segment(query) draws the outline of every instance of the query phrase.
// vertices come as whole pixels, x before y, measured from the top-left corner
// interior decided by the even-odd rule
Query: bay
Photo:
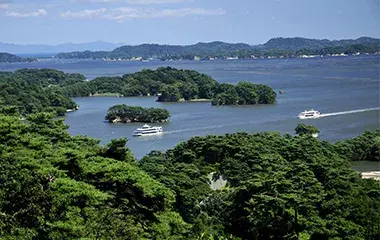
[[[320,129],[319,139],[333,142],[342,139],[354,137],[362,133],[366,130],[375,130],[380,128],[380,110],[375,110],[332,116],[311,120],[300,120],[296,118],[297,114],[306,109],[314,108],[323,113],[330,113],[379,107],[380,70],[379,55],[372,56],[338,57],[303,59],[268,59],[225,61],[186,61],[164,62],[158,61],[144,62],[106,62],[98,60],[85,61],[81,60],[46,60],[32,63],[0,64],[0,71],[11,71],[23,68],[52,68],[72,73],[77,72],[85,75],[89,80],[99,76],[115,76],[138,71],[145,68],[154,69],[163,66],[169,66],[185,69],[193,69],[211,76],[221,83],[230,83],[235,84],[240,81],[246,81],[266,84],[276,90],[284,89],[285,94],[278,94],[277,104],[271,105],[239,106],[213,106],[208,102],[158,103],[154,97],[136,97],[132,98],[100,97],[74,98],[81,110],[68,114],[65,120],[69,126],[69,132],[74,135],[86,135],[100,139],[103,145],[114,138],[126,137],[130,139],[128,145],[138,159],[153,150],[165,150],[174,146],[195,136],[204,136],[208,134],[222,134],[240,131],[253,132],[274,131],[293,134],[295,126],[301,122],[314,125]],[[109,107],[123,103],[129,105],[137,105],[145,107],[159,107],[168,109],[172,115],[170,122],[162,125],[165,133],[161,136],[138,138],[132,138],[132,132],[142,124],[110,124],[103,121]]]

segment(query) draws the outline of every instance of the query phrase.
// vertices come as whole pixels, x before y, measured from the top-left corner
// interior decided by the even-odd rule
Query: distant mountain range
[[[120,43],[117,44],[100,41],[94,41],[96,42],[80,43],[65,43],[57,45],[33,44],[29,44],[25,45],[5,43],[0,42],[0,52],[7,52],[13,54],[45,54],[47,53],[54,54],[62,52],[83,51],[87,50],[94,51],[110,51],[114,49],[125,44]]]
[[[144,59],[153,57],[165,60],[172,59],[193,59],[198,58],[202,59],[213,58],[241,57],[245,58],[253,56],[283,56],[288,57],[296,55],[299,50],[303,52],[299,54],[326,54],[362,52],[368,52],[372,53],[380,50],[380,39],[366,37],[362,37],[354,40],[350,39],[342,40],[322,40],[302,38],[297,37],[295,38],[276,38],[270,39],[267,43],[260,45],[250,45],[242,43],[237,43],[233,44],[218,41],[207,43],[200,43],[185,46],[177,45],[144,44],[135,46],[128,45],[119,47],[111,51],[78,51],[58,54],[57,57],[67,59],[75,58],[84,59],[100,59],[104,58],[109,59],[123,59],[140,58]]]

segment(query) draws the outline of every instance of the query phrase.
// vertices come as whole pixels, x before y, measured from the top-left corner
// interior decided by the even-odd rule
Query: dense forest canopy
[[[60,71],[49,69],[24,69],[13,72],[0,72],[0,102],[2,105],[13,106],[17,107],[19,114],[24,116],[31,113],[46,112],[54,112],[59,115],[64,115],[67,109],[72,109],[76,107],[76,105],[72,99],[64,94],[61,86],[69,85],[78,82],[84,81],[84,76],[77,74],[68,74]]]
[[[340,156],[344,157],[350,161],[369,161],[380,162],[380,130],[376,130],[376,133],[366,132],[359,136],[355,138],[338,141],[335,145],[336,149]]]
[[[264,104],[275,103],[276,99],[276,94],[270,87],[260,84],[253,84],[246,82],[238,83],[236,87],[228,84],[220,84],[212,78],[204,74],[199,73],[193,70],[180,70],[169,67],[161,67],[156,70],[152,70],[146,69],[133,74],[126,74],[121,77],[100,77],[88,82],[82,82],[68,86],[63,89],[67,96],[75,97],[80,96],[88,96],[93,94],[112,93],[119,94],[123,96],[147,96],[158,95],[158,101],[163,102],[177,102],[182,100],[207,99],[214,99],[213,104],[218,105],[245,104]],[[235,89],[237,93],[228,91],[229,87]]]
[[[241,43],[234,44],[217,41],[208,43],[199,43],[187,46],[171,45],[145,44],[135,46],[124,46],[117,48],[112,51],[89,51],[79,52],[61,53],[56,56],[59,58],[68,59],[72,58],[87,59],[101,59],[105,58],[114,59],[130,59],[140,57],[144,59],[153,58],[157,58],[162,60],[177,59],[185,59],[192,60],[196,58],[202,59],[217,58],[225,59],[229,57],[250,58],[253,56],[258,57],[266,57],[270,56],[275,57],[294,57],[304,55],[316,55],[339,54],[343,53],[347,54],[351,54],[359,52],[364,53],[375,53],[380,51],[380,39],[364,37],[353,40],[352,39],[331,41],[326,39],[320,40],[295,37],[297,38],[276,38],[270,39],[266,44],[251,46],[247,44]]]
[[[127,139],[112,140],[107,146],[100,146],[97,140],[81,136],[70,136],[62,120],[53,120],[53,115],[42,113],[28,116],[27,122],[23,122],[9,112],[0,110],[0,172],[0,235],[6,239],[295,239],[346,239],[377,239],[380,235],[380,183],[373,180],[363,179],[351,169],[346,158],[339,155],[338,146],[307,136],[281,135],[277,133],[259,133],[255,134],[239,133],[219,136],[195,137],[166,152],[151,152],[138,163],[126,146]],[[218,190],[211,190],[209,176],[212,172],[214,177],[223,176],[228,185]],[[380,136],[380,131],[365,133],[364,138]]]
[[[169,67],[162,67],[155,70],[146,69],[136,73],[130,74],[126,74],[121,77],[99,77],[91,81],[87,81],[84,75],[76,73],[71,74],[56,70],[50,69],[21,69],[14,72],[0,72],[0,103],[9,106],[17,106],[20,116],[43,111],[48,112],[55,112],[59,115],[63,115],[69,109],[73,109],[77,107],[71,98],[72,97],[90,96],[96,94],[106,94],[111,93],[127,97],[130,96],[149,96],[158,95],[158,101],[167,102],[176,102],[184,100],[205,99],[214,99],[220,106],[221,105],[235,104],[235,102],[229,102],[225,100],[216,100],[226,98],[229,92],[225,92],[224,84],[220,84],[211,77],[192,70],[181,70]],[[237,95],[232,97],[238,97],[238,104],[274,103],[277,95],[267,86],[259,84],[258,85],[242,82],[236,86]],[[236,88],[232,84],[231,88]]]
[[[232,236],[241,239],[377,239],[380,235],[380,187],[379,182],[363,180],[352,170],[345,156],[340,156],[336,146],[307,135],[293,137],[289,135],[282,136],[277,133],[261,133],[255,134],[238,133],[219,136],[195,137],[164,153],[152,152],[140,161],[140,167],[167,187],[174,189],[177,197],[176,206],[184,220],[193,224],[193,228],[213,236]],[[220,176],[227,180],[227,187],[216,191],[210,190],[207,176],[212,172],[215,180]],[[380,137],[380,131],[368,132],[353,141],[370,137]]]
[[[0,164],[0,237],[6,239],[166,239],[184,239],[185,234],[189,231],[189,227],[173,209],[173,204],[175,197],[171,190],[162,185],[140,169],[132,154],[125,146],[126,139],[114,140],[108,145],[104,147],[98,145],[99,141],[81,136],[73,137],[68,134],[62,120],[53,120],[51,115],[41,113],[28,116],[28,123],[23,123],[16,117],[0,115],[0,156],[2,160]]]
[[[319,129],[314,126],[310,125],[305,125],[307,124],[299,123],[295,129],[295,133],[302,136],[303,135],[310,135],[317,134],[319,133]]]
[[[24,62],[32,62],[37,61],[37,59],[31,58],[25,58],[21,57],[8,53],[4,52],[0,52],[0,63],[7,63]]]
[[[213,97],[215,89],[218,85],[218,82],[212,78],[204,74],[199,73],[193,70],[181,70],[169,67],[161,67],[156,70],[147,69],[131,74],[126,74],[121,77],[98,77],[91,81],[74,84],[63,89],[68,96],[76,97],[79,96],[87,96],[98,93],[98,94],[107,93],[117,93],[126,97],[129,96],[146,96],[161,95],[158,101],[178,101],[181,99],[188,100],[200,98],[205,98],[209,99]]]
[[[276,101],[276,93],[269,87],[265,85],[261,84],[255,84],[248,82],[240,82],[236,85],[228,84],[220,84],[217,89],[214,97],[212,101],[212,105],[234,105],[257,104],[274,104]]]
[[[124,123],[133,122],[138,122],[151,123],[164,122],[168,121],[170,116],[170,112],[166,109],[158,108],[145,108],[138,106],[128,106],[124,104],[116,105],[109,108],[105,117],[105,121],[106,120],[112,123],[115,122],[120,122]]]

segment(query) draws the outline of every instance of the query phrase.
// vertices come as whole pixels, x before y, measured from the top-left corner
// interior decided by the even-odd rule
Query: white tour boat
[[[312,119],[319,118],[321,114],[320,112],[312,109],[310,110],[306,110],[300,113],[298,116],[299,119]]]
[[[143,127],[139,128],[133,132],[133,136],[149,136],[161,134],[163,133],[163,129],[162,127],[154,126],[150,126],[147,124],[146,123]]]

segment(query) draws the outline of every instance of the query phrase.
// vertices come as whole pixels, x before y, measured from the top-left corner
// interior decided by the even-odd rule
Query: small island
[[[124,97],[141,96],[157,96],[157,102],[211,101],[213,105],[235,105],[258,104],[272,104],[276,102],[276,93],[269,86],[261,84],[253,84],[249,82],[239,82],[236,86],[231,84],[221,84],[211,77],[193,70],[183,70],[170,67],[161,67],[155,70],[145,69],[136,73],[113,77],[99,77],[89,81],[75,82],[62,88],[65,95],[72,97],[97,96],[111,95]]]
[[[138,106],[128,106],[124,104],[116,105],[110,107],[105,118],[108,122],[113,123],[124,123],[137,122],[150,123],[167,122],[170,116],[170,112],[168,110],[160,108],[145,108]]]
[[[212,100],[212,105],[242,105],[265,104],[272,104],[276,103],[276,94],[273,89],[268,86],[261,84],[255,84],[248,82],[240,82],[236,85],[228,84],[220,84],[216,90],[216,94]]]

